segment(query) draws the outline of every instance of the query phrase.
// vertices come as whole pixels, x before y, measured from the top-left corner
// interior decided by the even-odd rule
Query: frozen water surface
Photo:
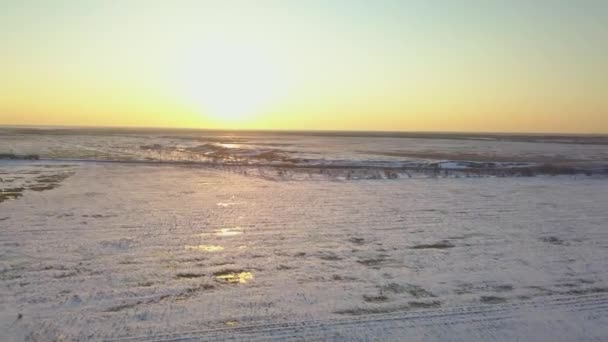
[[[1,194],[14,193],[0,203],[0,333],[3,341],[102,340],[136,341],[215,340],[390,340],[451,341],[496,340],[604,341],[608,339],[608,206],[608,181],[604,175],[573,175],[522,177],[387,177],[355,180],[332,174],[330,169],[316,175],[259,167],[159,164],[42,160],[38,161],[0,161]]]

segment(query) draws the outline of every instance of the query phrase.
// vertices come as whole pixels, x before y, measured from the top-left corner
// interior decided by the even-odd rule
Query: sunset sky
[[[608,1],[519,1],[305,0],[209,1],[9,0],[0,2],[0,125],[77,125],[260,129],[557,132],[608,133]]]

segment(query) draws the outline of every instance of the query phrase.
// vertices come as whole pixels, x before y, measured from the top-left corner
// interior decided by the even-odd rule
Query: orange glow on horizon
[[[163,2],[133,2],[118,6],[103,2],[89,6],[76,2],[64,7],[18,3],[0,5],[0,19],[7,29],[0,31],[4,45],[0,60],[0,125],[116,126],[251,129],[536,132],[608,133],[608,102],[605,95],[608,67],[602,61],[608,52],[605,37],[592,23],[602,18],[603,9],[575,7],[586,16],[572,19],[567,33],[546,11],[529,11],[530,4],[485,4],[483,21],[468,4],[451,5],[451,18],[441,16],[448,4],[420,5],[398,2],[391,10],[371,3],[347,6],[326,3],[270,2],[264,7],[245,2],[236,4],[185,2],[180,7]],[[573,4],[560,4],[552,10],[571,14]],[[582,46],[580,36],[587,37]]]

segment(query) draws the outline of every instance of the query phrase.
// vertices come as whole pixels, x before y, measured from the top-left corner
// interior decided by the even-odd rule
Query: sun
[[[191,53],[182,65],[179,74],[179,87],[181,95],[189,105],[206,117],[221,124],[234,124],[250,120],[277,101],[284,87],[281,81],[281,69],[268,52],[251,44],[232,44],[222,42],[213,44],[208,44],[194,53]]]

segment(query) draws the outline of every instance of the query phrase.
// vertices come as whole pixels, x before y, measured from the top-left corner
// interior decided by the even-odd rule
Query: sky
[[[608,133],[608,1],[512,0],[407,1],[403,0],[306,0],[209,1],[111,0],[7,0],[0,3],[0,125],[123,126],[252,129],[531,132]]]

